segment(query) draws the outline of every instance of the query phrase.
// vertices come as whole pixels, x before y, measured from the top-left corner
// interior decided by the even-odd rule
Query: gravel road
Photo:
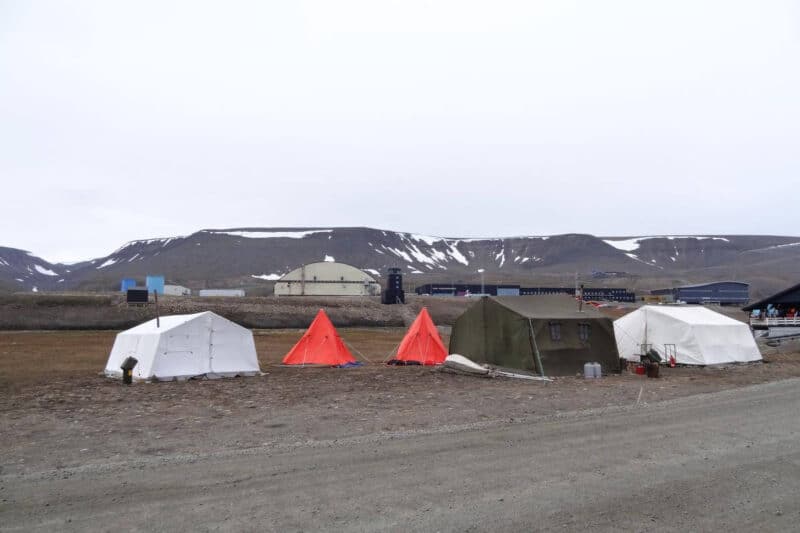
[[[528,531],[535,530],[672,531],[795,531],[800,519],[800,380],[794,379],[665,401],[655,404],[579,411],[521,421],[495,420],[407,432],[373,434],[329,441],[306,441],[212,450],[202,453],[141,456],[122,462],[96,462],[53,470],[31,468],[0,474],[0,531],[80,530],[268,531]]]

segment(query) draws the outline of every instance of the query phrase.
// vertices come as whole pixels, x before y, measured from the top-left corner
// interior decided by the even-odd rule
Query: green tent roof
[[[573,297],[566,295],[536,295],[534,296],[510,296],[488,297],[501,305],[524,317],[534,319],[570,319],[593,318],[604,318],[605,316],[591,305],[584,303],[581,311],[578,310],[579,302]]]

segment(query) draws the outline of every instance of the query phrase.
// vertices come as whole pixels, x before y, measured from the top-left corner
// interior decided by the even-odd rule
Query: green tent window
[[[588,342],[590,335],[591,327],[589,323],[578,323],[578,332],[580,341],[584,343]]]
[[[552,341],[561,341],[561,322],[549,322],[549,327],[550,337]]]

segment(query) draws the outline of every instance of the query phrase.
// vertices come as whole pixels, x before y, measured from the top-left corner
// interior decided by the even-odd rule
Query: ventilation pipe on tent
[[[128,356],[122,363],[121,366],[123,382],[125,384],[132,384],[132,371],[138,362],[136,358]]]
[[[160,329],[160,318],[158,302],[158,293],[155,289],[153,292],[154,293],[154,297],[156,314],[156,327]]]
[[[648,343],[648,313],[647,306],[643,306],[645,316],[644,325],[644,341],[643,345],[641,352],[642,354],[646,353],[647,348],[645,348]]]

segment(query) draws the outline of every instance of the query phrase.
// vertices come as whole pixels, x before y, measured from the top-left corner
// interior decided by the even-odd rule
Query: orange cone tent
[[[439,334],[426,308],[423,308],[399,345],[397,354],[391,362],[414,362],[425,365],[443,364],[448,352],[443,344]]]
[[[344,344],[330,320],[321,308],[312,323],[303,336],[286,355],[283,360],[284,365],[324,365],[337,366],[356,362],[352,355]]]

